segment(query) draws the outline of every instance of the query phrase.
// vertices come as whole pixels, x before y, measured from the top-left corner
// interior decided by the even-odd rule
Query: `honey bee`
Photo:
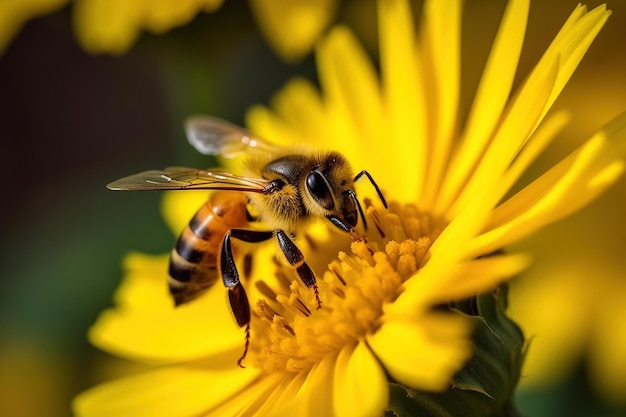
[[[247,166],[250,175],[237,175],[218,169],[201,170],[192,168],[178,167],[147,171],[119,179],[107,185],[110,190],[136,191],[145,190],[216,190],[192,218],[177,240],[170,257],[168,285],[176,307],[197,298],[213,285],[220,276],[228,292],[230,306],[239,327],[245,327],[245,349],[238,363],[240,367],[248,349],[251,313],[248,299],[232,252],[237,240],[253,243],[276,239],[280,250],[302,284],[313,290],[317,301],[317,308],[321,307],[315,275],[292,239],[305,224],[316,219],[326,219],[334,228],[356,240],[365,239],[355,228],[360,216],[365,230],[367,225],[361,204],[357,198],[354,183],[364,175],[375,189],[383,205],[387,207],[384,196],[370,174],[364,170],[355,175],[347,159],[336,151],[317,151],[303,147],[285,149],[258,138],[245,129],[220,119],[203,116],[194,116],[187,119],[185,129],[189,142],[202,154],[234,157],[243,154],[248,157]],[[262,222],[267,230],[250,229],[251,222]],[[257,216],[252,216],[249,209],[255,209]]]

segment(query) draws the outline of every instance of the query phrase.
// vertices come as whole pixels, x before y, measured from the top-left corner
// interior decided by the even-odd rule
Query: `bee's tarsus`
[[[313,288],[314,293],[316,301],[316,309],[318,310],[322,308],[322,303],[319,294],[319,290],[317,284],[318,283],[316,283]]]
[[[243,362],[247,355],[249,347],[250,339],[250,326],[249,323],[246,327],[245,332],[245,339],[244,350],[241,357],[237,360],[237,364],[240,368],[245,369],[245,367],[243,364]]]

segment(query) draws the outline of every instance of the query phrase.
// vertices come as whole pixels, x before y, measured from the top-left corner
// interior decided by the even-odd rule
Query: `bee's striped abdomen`
[[[198,210],[179,237],[171,253],[170,260],[168,285],[176,306],[186,303],[198,297],[214,284],[218,277],[218,255],[220,246],[227,232],[233,228],[244,227],[248,226],[246,205],[248,200],[243,193],[224,191],[212,193],[210,199]]]

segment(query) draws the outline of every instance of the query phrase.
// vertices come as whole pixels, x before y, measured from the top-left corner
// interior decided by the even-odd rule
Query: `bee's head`
[[[325,216],[341,229],[345,230],[354,228],[357,224],[360,210],[360,206],[355,193],[351,167],[345,158],[338,154],[332,153],[323,162],[315,166],[306,176],[305,183],[307,193]]]

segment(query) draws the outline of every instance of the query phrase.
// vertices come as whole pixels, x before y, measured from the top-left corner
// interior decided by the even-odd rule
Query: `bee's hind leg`
[[[289,264],[294,267],[299,278],[306,287],[313,289],[317,304],[317,309],[321,308],[321,303],[315,275],[310,267],[304,260],[304,255],[286,233],[282,229],[274,232],[239,229],[232,229],[225,235],[220,254],[220,268],[224,285],[228,290],[229,302],[237,323],[241,327],[245,326],[246,340],[243,354],[238,361],[238,365],[243,367],[242,363],[248,351],[250,336],[250,326],[251,314],[249,301],[239,275],[232,252],[231,237],[245,242],[256,243],[268,240],[275,235],[279,246]]]
[[[248,242],[259,242],[270,239],[274,234],[271,232],[263,232],[240,229],[231,229],[224,237],[220,255],[220,265],[221,273],[224,285],[228,290],[229,302],[236,321],[240,328],[245,326],[245,342],[244,351],[238,362],[239,367],[243,367],[242,363],[248,351],[250,336],[250,326],[251,312],[248,298],[239,276],[232,252],[231,237]]]

